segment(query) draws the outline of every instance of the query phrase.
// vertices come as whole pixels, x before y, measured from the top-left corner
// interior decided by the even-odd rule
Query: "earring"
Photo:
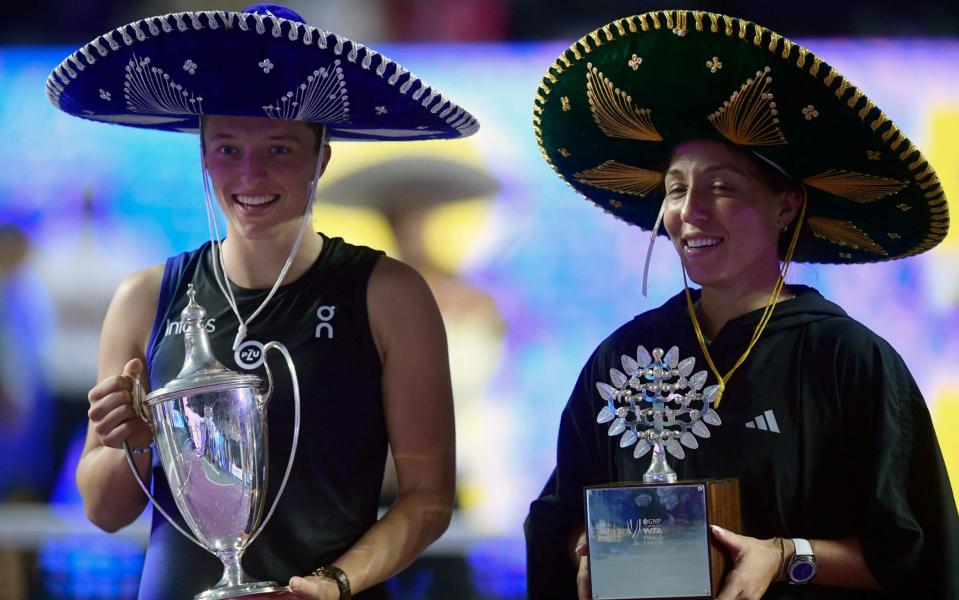
[[[788,226],[780,220],[779,222],[778,220],[778,225],[779,229],[783,232],[786,232]]]

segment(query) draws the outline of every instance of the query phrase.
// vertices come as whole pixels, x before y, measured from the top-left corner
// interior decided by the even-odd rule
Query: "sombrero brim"
[[[454,138],[471,135],[480,127],[474,117],[403,67],[362,44],[303,23],[269,14],[206,11],[168,14],[136,21],[99,36],[65,59],[47,78],[47,95],[54,105],[70,114],[87,119],[160,130],[197,132],[199,115],[260,116],[325,124],[332,139],[395,140]]]
[[[651,230],[663,197],[662,178],[672,149],[685,140],[713,139],[731,143],[773,162],[806,188],[808,196],[807,219],[800,234],[794,260],[818,263],[863,263],[905,257],[928,250],[943,240],[948,229],[948,208],[938,177],[920,152],[864,93],[811,52],[752,22],[702,11],[666,10],[620,19],[583,37],[562,54],[547,71],[534,101],[534,130],[543,155],[560,176],[581,194],[618,218]]]

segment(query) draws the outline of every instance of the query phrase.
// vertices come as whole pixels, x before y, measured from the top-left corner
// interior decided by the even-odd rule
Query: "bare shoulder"
[[[416,331],[421,336],[435,330],[442,332],[442,323],[437,305],[431,290],[422,276],[412,267],[400,261],[384,256],[379,259],[370,277],[367,292],[367,300],[371,326],[376,344],[382,356],[389,345],[389,340]]]
[[[426,294],[432,299],[432,294],[424,279],[414,268],[403,262],[383,255],[375,265],[369,281],[369,289],[368,293],[370,300],[400,300],[397,296]]]
[[[118,287],[111,302],[105,319],[101,336],[101,360],[109,348],[104,342],[125,352],[125,360],[139,355],[144,351],[155,316],[164,267],[162,263],[136,272],[125,278]],[[128,353],[134,350],[138,352],[134,355]]]
[[[148,311],[152,319],[156,306],[162,280],[164,265],[158,264],[148,268],[135,272],[125,278],[118,287],[112,303],[123,309],[134,313],[128,316],[133,316],[143,311]]]

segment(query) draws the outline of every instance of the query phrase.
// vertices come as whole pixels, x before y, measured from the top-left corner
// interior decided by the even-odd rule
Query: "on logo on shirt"
[[[322,305],[318,307],[316,314],[320,322],[317,325],[315,331],[315,338],[325,337],[327,339],[332,339],[334,335],[334,330],[331,322],[334,316],[335,309],[335,305]]]

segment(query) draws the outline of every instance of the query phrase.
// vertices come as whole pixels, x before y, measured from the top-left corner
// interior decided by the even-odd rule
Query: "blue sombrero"
[[[48,77],[45,90],[53,105],[69,114],[92,120],[160,130],[197,132],[200,115],[256,116],[324,124],[331,139],[378,140],[409,140],[465,137],[476,132],[480,126],[474,117],[397,63],[359,43],[309,25],[297,13],[280,6],[260,4],[241,12],[207,11],[174,13],[138,20],[97,37],[64,60]]]

